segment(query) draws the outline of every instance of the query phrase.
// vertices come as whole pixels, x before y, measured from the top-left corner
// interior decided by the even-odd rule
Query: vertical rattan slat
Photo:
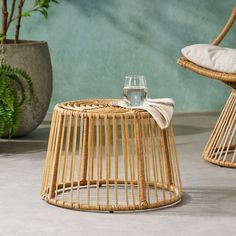
[[[98,211],[123,211],[142,210],[167,206],[180,201],[182,194],[182,188],[172,127],[168,127],[167,130],[161,130],[148,113],[142,110],[131,110],[122,108],[112,107],[111,102],[114,100],[83,100],[59,104],[55,107],[53,115],[41,191],[44,200],[55,205],[67,208]]]
[[[236,92],[233,88],[233,90],[224,108],[208,141],[203,153],[203,157],[208,161],[214,164],[222,166],[236,168],[236,162],[235,158],[236,154],[236,101]]]

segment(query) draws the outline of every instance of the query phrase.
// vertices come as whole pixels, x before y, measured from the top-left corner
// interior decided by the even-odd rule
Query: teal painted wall
[[[60,0],[61,4],[52,7],[47,22],[38,15],[36,15],[30,19],[24,19],[25,24],[22,28],[22,39],[40,39],[48,41],[51,53],[54,76],[54,89],[50,107],[50,111],[56,103],[68,100],[87,98],[102,98],[121,97],[124,76],[128,74],[142,74],[146,76],[149,90],[149,97],[173,97],[176,102],[176,111],[192,112],[197,111],[213,111],[220,110],[225,102],[230,91],[223,83],[203,78],[176,65],[176,60],[180,53],[180,49],[186,45],[197,43],[210,43],[220,31],[228,18],[235,3],[233,0],[115,0]],[[236,34],[234,29],[224,42],[223,46],[236,47]]]

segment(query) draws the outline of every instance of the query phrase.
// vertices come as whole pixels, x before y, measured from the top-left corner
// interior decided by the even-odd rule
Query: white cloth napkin
[[[145,100],[143,105],[141,106],[135,107],[131,107],[127,104],[125,100],[122,100],[115,102],[112,103],[113,106],[117,106],[130,109],[141,109],[145,110],[151,114],[153,118],[161,129],[164,129],[168,127],[171,121],[174,109],[174,100],[170,98],[163,98],[159,99],[147,99]]]

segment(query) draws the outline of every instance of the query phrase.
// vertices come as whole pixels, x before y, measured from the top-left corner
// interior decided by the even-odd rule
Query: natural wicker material
[[[222,73],[223,72],[213,71],[211,70],[200,66],[190,61],[186,58],[184,57],[182,57],[178,59],[177,63],[181,65],[181,66],[191,70],[203,76],[205,76],[209,78],[218,80],[222,81],[226,83],[232,87],[235,87],[236,85],[236,74]]]
[[[213,131],[204,150],[203,155],[205,159],[212,163],[222,166],[228,167],[232,167],[236,168],[236,145],[235,147],[236,139],[236,91],[233,90],[223,110]]]
[[[203,155],[204,159],[210,162],[221,166],[232,167],[236,168],[236,160],[235,156],[236,154],[235,143],[236,139],[235,130],[235,124],[236,104],[235,100],[236,78],[236,73],[224,73],[216,71],[211,70],[200,66],[190,61],[186,57],[182,57],[177,60],[178,64],[186,68],[199,74],[207,77],[213,79],[219,80],[232,87],[232,92],[224,109],[212,133],[204,150]],[[214,45],[218,45],[224,38],[231,28],[236,19],[236,8],[235,6],[228,21],[222,31],[218,36],[212,43]]]
[[[111,106],[112,100],[81,100],[59,104],[55,108],[53,114],[41,192],[43,199],[52,204],[63,207],[76,209],[106,211],[116,211],[139,210],[163,207],[180,201],[182,194],[182,187],[172,126],[165,130],[161,130],[151,116],[146,111],[121,108]]]
[[[185,68],[186,68],[199,74],[213,79],[220,80],[227,83],[228,84],[232,87],[235,87],[236,79],[236,75],[234,72],[233,74],[229,73],[224,73],[216,71],[211,70],[207,68],[202,67],[190,61],[186,58],[184,57],[180,57],[177,61],[177,63]],[[231,28],[233,24],[236,19],[236,6],[233,10],[231,15],[228,21],[222,31],[212,43],[214,45],[218,45],[224,38]]]

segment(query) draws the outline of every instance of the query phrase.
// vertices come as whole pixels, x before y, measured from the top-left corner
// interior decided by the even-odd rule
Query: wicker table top
[[[99,115],[102,119],[103,116],[110,118],[115,116],[116,117],[124,116],[128,118],[130,117],[131,118],[139,114],[143,117],[147,118],[151,116],[148,112],[142,109],[133,109],[118,107],[113,106],[112,104],[114,101],[118,101],[120,99],[86,99],[82,100],[79,100],[66,102],[57,104],[54,109],[60,112],[68,114],[71,113],[74,115],[79,115],[80,117],[83,113],[84,116],[89,115],[89,116],[93,115],[95,116]]]

